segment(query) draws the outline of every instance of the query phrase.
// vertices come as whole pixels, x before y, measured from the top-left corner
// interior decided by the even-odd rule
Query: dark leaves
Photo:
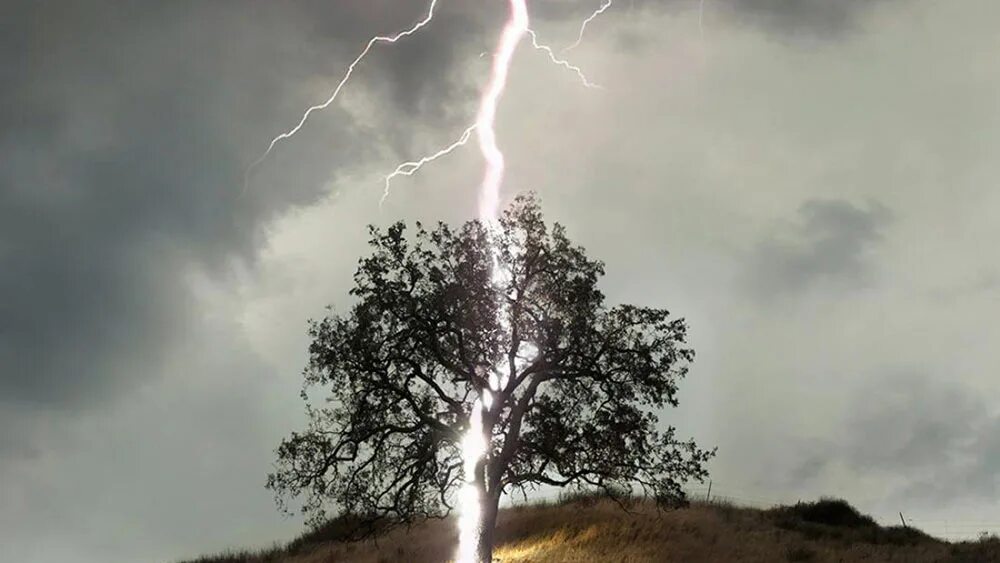
[[[357,301],[346,315],[333,315],[309,324],[311,341],[305,387],[322,387],[328,395],[322,407],[308,407],[309,430],[293,434],[278,447],[278,466],[267,482],[281,499],[305,495],[304,511],[321,519],[323,506],[330,501],[351,512],[383,516],[401,522],[446,513],[462,477],[459,443],[467,424],[471,405],[492,378],[507,384],[493,393],[495,406],[483,418],[492,438],[482,489],[497,498],[502,490],[546,485],[592,485],[612,496],[637,487],[663,501],[681,499],[680,483],[706,476],[704,465],[713,454],[675,439],[673,428],[660,429],[653,410],[677,403],[677,386],[694,354],[685,345],[687,325],[663,310],[627,305],[607,309],[597,284],[605,267],[569,241],[560,225],[547,228],[534,197],[521,196],[505,211],[496,232],[473,220],[456,229],[441,223],[429,230],[418,223],[408,238],[406,225],[397,222],[386,230],[370,229],[372,254],[360,260],[352,292]],[[507,274],[496,279],[494,259]]]

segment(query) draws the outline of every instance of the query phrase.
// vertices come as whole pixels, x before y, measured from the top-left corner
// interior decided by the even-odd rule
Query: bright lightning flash
[[[481,99],[479,110],[476,117],[476,132],[482,154],[486,162],[486,168],[480,191],[480,219],[491,224],[497,222],[499,194],[504,172],[504,157],[496,141],[495,122],[499,100],[505,89],[514,52],[522,37],[528,32],[529,19],[525,0],[510,0],[511,15],[502,32],[498,46],[494,54],[491,74]]]

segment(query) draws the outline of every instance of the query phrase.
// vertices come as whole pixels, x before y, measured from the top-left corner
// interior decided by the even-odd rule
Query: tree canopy
[[[482,416],[487,451],[474,479],[484,501],[483,527],[492,530],[500,495],[545,485],[591,487],[611,496],[640,491],[664,503],[684,502],[682,483],[707,477],[705,465],[715,452],[700,449],[693,440],[679,440],[673,427],[661,425],[656,413],[677,403],[678,386],[695,354],[685,343],[687,324],[664,310],[631,305],[608,306],[598,284],[605,267],[569,240],[562,225],[547,226],[533,195],[518,196],[493,228],[473,220],[456,229],[441,222],[430,230],[419,223],[410,237],[403,222],[382,230],[371,227],[371,254],[358,262],[351,310],[309,323],[311,342],[303,396],[316,387],[324,393],[320,406],[307,400],[308,428],[285,439],[277,449],[278,463],[267,484],[282,500],[302,496],[304,511],[318,521],[327,505],[404,522],[447,514],[454,507],[456,490],[463,482],[461,440],[468,430],[474,401],[488,392]]]

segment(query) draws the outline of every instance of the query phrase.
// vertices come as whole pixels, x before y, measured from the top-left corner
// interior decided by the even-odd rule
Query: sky
[[[281,515],[263,485],[279,440],[302,424],[301,374],[307,359],[306,320],[346,306],[356,260],[365,253],[365,225],[414,220],[460,222],[473,218],[482,163],[473,145],[396,182],[381,209],[382,176],[398,164],[450,143],[472,119],[490,48],[505,16],[503,3],[443,0],[433,24],[396,46],[373,49],[337,102],[267,157],[243,186],[246,167],[311,104],[324,101],[370,36],[403,30],[422,16],[427,4],[415,0],[91,2],[14,1],[0,7],[0,560],[40,562],[168,562],[229,547],[259,547],[295,535],[303,522]],[[1000,5],[989,0],[940,1],[710,0],[677,0],[617,0],[567,57],[604,89],[591,90],[526,44],[517,50],[497,132],[509,164],[503,198],[534,189],[546,215],[608,267],[601,286],[610,301],[664,307],[687,319],[697,358],[668,421],[703,444],[720,448],[710,467],[715,492],[759,503],[838,495],[884,520],[900,512],[932,532],[975,535],[980,529],[1000,530],[1000,391],[996,384],[1000,270],[996,147],[1000,144]],[[558,48],[573,43],[581,21],[600,4],[586,0],[533,0],[528,4],[539,39]]]

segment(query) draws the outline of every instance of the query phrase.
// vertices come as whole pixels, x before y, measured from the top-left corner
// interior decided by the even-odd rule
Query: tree
[[[664,310],[628,305],[608,307],[597,283],[605,268],[568,240],[562,226],[546,227],[534,196],[519,196],[492,229],[474,220],[456,230],[442,223],[429,231],[417,222],[415,235],[408,241],[404,224],[396,223],[383,232],[370,226],[372,254],[358,263],[351,312],[310,322],[310,358],[303,391],[321,386],[328,395],[320,407],[307,402],[308,428],[285,439],[277,449],[278,463],[267,482],[280,502],[304,495],[303,511],[319,522],[329,501],[346,511],[408,523],[420,518],[446,516],[454,507],[457,489],[464,482],[461,445],[475,400],[489,392],[481,418],[487,453],[475,467],[473,482],[482,501],[479,560],[491,561],[494,528],[501,494],[543,486],[577,486],[595,489],[611,497],[640,492],[664,504],[684,502],[683,482],[707,477],[705,464],[715,453],[699,449],[694,442],[677,440],[674,427],[661,428],[655,411],[677,404],[677,385],[695,354],[685,346],[686,324]]]

